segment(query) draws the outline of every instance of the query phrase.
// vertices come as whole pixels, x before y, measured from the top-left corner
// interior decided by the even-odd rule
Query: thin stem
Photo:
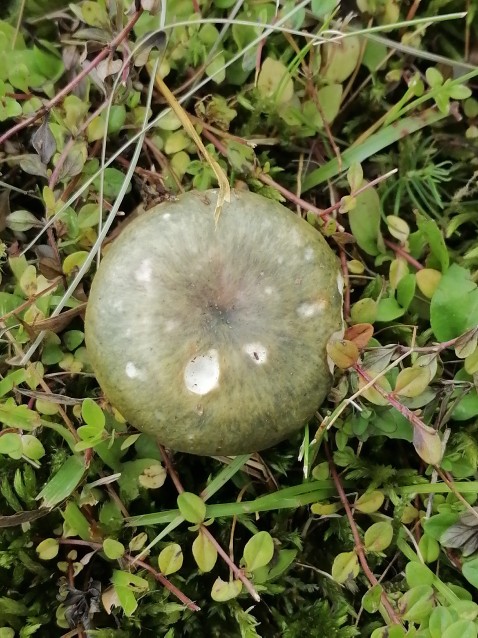
[[[337,472],[328,444],[325,442],[325,449],[329,464],[330,472],[346,514],[352,533],[354,540],[355,549],[364,573],[372,587],[379,584],[378,580],[371,570],[366,559],[364,547],[354,519],[352,511],[346,495]],[[392,623],[398,625],[402,624],[400,619],[391,604],[384,591],[382,591],[381,596],[382,603]]]
[[[303,199],[279,184],[268,175],[261,172],[255,172],[251,163],[245,163],[245,169],[265,184],[272,187],[278,191],[291,202],[327,221],[332,219],[329,214],[330,210],[324,211]],[[225,145],[212,134],[210,130],[204,128],[202,133],[206,138],[210,140],[218,151],[225,156],[227,156],[227,149]],[[346,230],[338,223],[337,228],[342,232]]]
[[[235,564],[214,537],[206,526],[202,524],[200,525],[201,531],[208,539],[215,548],[217,552],[227,565],[236,578],[240,580],[253,598],[258,602],[260,601],[260,597],[251,582],[239,568]],[[159,447],[164,463],[173,482],[179,494],[183,493],[184,489],[178,476],[164,447],[160,445]]]
[[[197,605],[186,596],[162,574],[154,569],[153,567],[141,560],[136,559],[132,556],[126,554],[125,559],[131,564],[136,564],[151,573],[154,577],[157,580],[184,604],[192,611],[200,611],[200,607]]]
[[[123,557],[131,566],[138,565],[149,572],[167,589],[192,611],[199,611],[200,609],[197,605],[186,596],[162,574],[154,569],[153,567],[143,561],[139,560],[127,553]],[[61,539],[63,538],[57,540],[59,544],[75,546],[82,546],[99,551],[103,547],[102,543],[77,539]]]
[[[420,270],[425,269],[423,265],[409,254],[404,248],[392,242],[387,239],[384,239],[384,243],[390,248],[398,255],[407,261],[410,265],[414,266],[416,270]]]

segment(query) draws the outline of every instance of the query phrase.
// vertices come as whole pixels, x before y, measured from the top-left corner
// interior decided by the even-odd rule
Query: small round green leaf
[[[399,611],[405,621],[417,623],[421,623],[428,617],[434,605],[434,591],[432,587],[427,585],[420,585],[410,589],[399,599]]]
[[[183,563],[183,554],[180,545],[175,543],[171,543],[161,551],[158,557],[158,565],[161,572],[165,575],[173,574],[179,570]]]
[[[419,542],[419,549],[425,563],[430,563],[435,562],[438,558],[440,554],[440,548],[439,543],[435,539],[425,533],[421,538]]]
[[[0,437],[0,454],[4,454],[9,456],[14,459],[20,459],[23,452],[22,448],[21,435],[11,432],[7,432]]]
[[[364,537],[364,544],[367,551],[374,552],[383,552],[390,544],[393,537],[393,526],[387,521],[382,521],[374,524],[366,530]]]
[[[358,574],[360,569],[357,554],[353,552],[347,552],[339,553],[335,558],[332,567],[332,577],[340,584],[344,583],[349,579],[354,579]]]
[[[59,544],[57,539],[51,538],[47,538],[40,543],[36,548],[36,552],[41,560],[50,560],[54,558],[58,555],[59,549]]]
[[[195,494],[188,492],[184,492],[178,496],[177,501],[178,507],[183,518],[187,521],[194,524],[200,524],[204,521],[206,513],[206,506],[203,500]]]
[[[478,632],[477,627],[475,623],[469,620],[458,620],[449,626],[444,632],[440,638],[477,638]]]
[[[476,557],[463,563],[462,570],[463,575],[474,587],[478,589],[478,557]]]
[[[90,398],[87,398],[83,401],[81,410],[83,419],[87,425],[91,426],[100,431],[104,428],[105,424],[105,416],[101,408]]]
[[[120,542],[114,539],[110,538],[106,538],[103,542],[103,550],[106,556],[111,560],[115,560],[124,555],[125,549],[124,545]]]
[[[264,530],[254,535],[247,543],[244,549],[244,559],[247,571],[251,572],[268,564],[272,559],[274,552],[274,543],[270,534]]]
[[[21,436],[21,441],[23,453],[27,458],[37,461],[45,455],[45,451],[44,447],[38,438],[32,435],[25,434]]]
[[[384,501],[384,495],[381,491],[376,490],[369,492],[362,495],[355,503],[355,509],[363,513],[369,514],[378,511],[382,505]]]
[[[365,595],[362,598],[362,604],[365,610],[369,613],[375,613],[379,608],[383,589],[381,585],[377,584],[367,591]]]
[[[431,638],[442,638],[445,631],[449,626],[453,624],[453,617],[449,610],[445,607],[439,606],[432,610],[430,615],[428,628],[431,636]]]
[[[214,567],[216,563],[218,554],[216,549],[207,536],[199,530],[199,533],[192,545],[192,553],[197,565],[202,572],[210,572]]]
[[[410,588],[415,587],[419,585],[432,585],[434,580],[433,572],[422,563],[417,561],[413,561],[406,565],[405,571],[407,582]]]
[[[212,599],[218,602],[225,602],[232,599],[237,597],[240,593],[242,589],[242,584],[240,580],[235,580],[228,582],[223,581],[219,576],[215,582],[212,588],[211,595]]]

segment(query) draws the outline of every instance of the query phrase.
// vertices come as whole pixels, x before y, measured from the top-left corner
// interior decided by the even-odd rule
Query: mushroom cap
[[[325,346],[331,335],[342,329],[342,287],[337,258],[318,231],[280,204],[251,192],[232,191],[231,202],[224,205],[216,228],[214,214],[218,190],[192,191],[150,209],[126,227],[107,252],[93,280],[86,315],[86,343],[92,367],[105,394],[126,419],[139,430],[155,436],[160,443],[175,450],[204,455],[235,455],[257,451],[271,446],[291,435],[311,418],[328,393],[331,382]]]

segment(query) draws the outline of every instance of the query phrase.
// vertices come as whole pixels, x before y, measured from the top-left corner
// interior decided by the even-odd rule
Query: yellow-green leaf
[[[177,501],[178,507],[183,518],[187,521],[194,524],[200,524],[204,521],[206,513],[206,506],[204,502],[200,497],[193,493],[188,492],[184,492],[178,496]]]
[[[38,555],[41,560],[50,560],[54,558],[58,555],[59,549],[59,544],[57,539],[52,538],[48,538],[37,544],[36,551]]]
[[[465,333],[458,339],[455,344],[455,354],[460,358],[464,359],[473,353],[478,345],[478,328],[474,328]]]
[[[391,393],[391,387],[387,378],[383,376],[374,381],[375,384],[365,389],[364,388],[369,382],[359,376],[359,388],[361,391],[361,395],[373,404],[384,406],[389,404],[388,399],[379,392],[374,386],[377,386],[381,388],[387,393]]]
[[[383,552],[390,544],[393,537],[393,528],[390,522],[386,521],[380,521],[370,526],[366,531],[364,537],[364,543],[366,551],[375,552]]]
[[[407,263],[403,258],[397,258],[391,262],[390,266],[389,275],[390,284],[393,290],[396,290],[399,283],[408,273],[409,271]]]
[[[355,552],[347,552],[339,553],[334,559],[332,567],[332,576],[334,580],[340,584],[346,583],[345,582],[350,579],[354,579],[358,574],[360,569],[357,556]]]
[[[267,57],[262,64],[257,81],[257,86],[258,90],[263,97],[274,99],[277,104],[281,104],[287,102],[292,99],[294,91],[293,87],[293,83],[286,66],[281,62],[272,58]]]
[[[108,558],[112,560],[116,560],[123,556],[125,549],[124,545],[120,542],[114,539],[110,538],[106,538],[103,542],[103,550],[105,554]]]
[[[244,549],[244,559],[247,571],[251,572],[268,564],[272,559],[274,552],[274,543],[270,534],[266,531],[261,531],[254,535],[247,543]]]
[[[442,275],[442,273],[434,269],[426,268],[417,271],[416,276],[416,280],[418,287],[425,297],[431,299],[440,282]]]
[[[145,468],[138,478],[139,484],[143,487],[147,489],[157,489],[163,485],[166,479],[167,474],[165,469],[159,461],[152,464]]]
[[[336,366],[342,369],[346,369],[354,365],[357,361],[359,357],[359,351],[356,343],[348,340],[334,340],[327,343],[327,354]]]
[[[405,368],[401,370],[397,378],[394,392],[399,395],[411,398],[418,396],[426,389],[431,379],[429,368],[425,367],[411,368]]]
[[[340,510],[341,506],[339,503],[315,503],[311,505],[311,512],[315,515],[324,516],[328,516],[334,514]]]
[[[384,501],[384,495],[381,491],[376,490],[369,492],[364,494],[355,502],[354,507],[360,512],[369,514],[378,511],[381,507]]]
[[[465,370],[468,374],[473,375],[478,371],[478,346],[474,351],[465,358],[464,365]]]
[[[192,545],[192,553],[197,565],[202,572],[210,572],[214,567],[216,563],[218,554],[216,549],[207,536],[203,533],[200,530]]]
[[[429,427],[424,425],[415,425],[413,429],[413,444],[419,456],[427,463],[433,465],[439,465],[442,457],[442,442],[436,431]]]
[[[392,236],[400,241],[401,243],[405,243],[408,238],[410,233],[410,229],[408,223],[400,217],[393,215],[388,215],[386,219],[389,231]]]
[[[165,575],[173,574],[181,569],[183,562],[183,554],[180,545],[172,543],[161,551],[158,557],[158,565],[161,572]]]
[[[63,262],[63,271],[65,275],[69,275],[75,270],[80,268],[84,263],[89,255],[88,251],[77,251],[67,256]]]
[[[214,583],[212,588],[211,595],[212,599],[218,602],[225,602],[232,599],[237,597],[241,593],[242,587],[242,582],[239,580],[233,580],[229,582],[223,581],[219,576]]]

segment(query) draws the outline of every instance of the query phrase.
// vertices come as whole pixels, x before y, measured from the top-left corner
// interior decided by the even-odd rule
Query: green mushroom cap
[[[132,222],[109,248],[94,278],[86,313],[86,345],[95,374],[108,399],[136,429],[155,436],[160,443],[175,450],[204,455],[235,455],[257,451],[272,446],[292,434],[311,418],[328,393],[331,381],[325,346],[332,334],[342,329],[342,284],[337,258],[322,237],[313,227],[278,203],[249,192],[232,192],[231,202],[224,205],[216,228],[214,214],[218,190],[203,192],[192,191],[156,206]]]

